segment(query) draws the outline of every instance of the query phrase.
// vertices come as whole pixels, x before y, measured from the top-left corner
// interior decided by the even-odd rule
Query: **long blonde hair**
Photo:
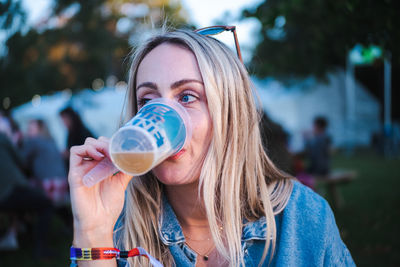
[[[278,170],[264,152],[259,127],[259,118],[248,73],[243,65],[229,48],[214,38],[203,36],[188,30],[178,30],[159,34],[134,51],[129,78],[128,115],[137,113],[136,92],[136,77],[139,65],[145,56],[158,45],[165,43],[174,44],[187,49],[195,55],[203,79],[213,131],[209,148],[204,161],[200,176],[199,192],[202,196],[212,235],[218,251],[227,259],[231,266],[238,266],[243,263],[244,256],[241,247],[242,223],[254,221],[264,216],[268,225],[265,248],[262,261],[264,261],[269,251],[274,252],[276,236],[276,230],[274,216],[283,210],[289,198],[292,188],[291,177]],[[162,243],[159,237],[159,219],[162,203],[163,185],[150,173],[143,176],[132,179],[127,190],[125,206],[122,218],[121,237],[118,244],[128,249],[138,246],[145,248],[149,253],[160,260],[167,266],[173,266],[173,259],[166,245]],[[132,267],[135,263],[148,264],[145,260],[137,259],[130,259]],[[219,224],[224,226],[223,234],[219,231]]]

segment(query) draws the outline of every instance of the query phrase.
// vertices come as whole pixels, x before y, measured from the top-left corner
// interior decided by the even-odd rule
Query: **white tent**
[[[262,104],[265,111],[271,119],[282,125],[291,136],[289,145],[291,150],[298,151],[303,148],[303,133],[312,128],[312,122],[316,116],[323,116],[329,121],[328,132],[332,137],[334,146],[342,147],[350,142],[354,145],[359,146],[364,146],[370,144],[372,134],[380,131],[381,124],[380,117],[380,106],[378,100],[367,91],[361,84],[356,81],[355,86],[356,101],[355,106],[355,119],[354,123],[351,127],[353,139],[349,140],[349,128],[346,124],[346,114],[345,75],[343,71],[339,71],[333,74],[329,74],[326,83],[320,82],[313,78],[292,82],[288,85],[273,79],[269,79],[261,80],[253,79],[253,82],[261,99]]]
[[[288,86],[276,80],[270,78],[262,80],[252,79],[260,97],[264,109],[271,119],[282,125],[290,136],[290,148],[294,151],[302,150],[303,141],[302,137],[304,132],[311,129],[313,119],[319,115],[325,116],[329,121],[328,132],[332,135],[334,146],[344,146],[348,140],[348,132],[346,126],[345,76],[343,71],[328,75],[327,83],[318,82],[313,78],[292,82],[293,86]],[[16,121],[24,128],[29,120],[35,118],[42,118],[48,123],[50,130],[60,149],[64,149],[66,140],[66,130],[59,117],[58,112],[68,105],[77,110],[85,124],[95,135],[110,137],[117,128],[120,122],[125,94],[125,90],[110,88],[104,88],[97,92],[87,89],[75,95],[64,93],[57,93],[53,95],[41,97],[40,104],[34,105],[30,102],[18,107],[13,110],[13,115]],[[378,102],[363,86],[356,82],[355,85],[356,95],[354,133],[355,137],[352,141],[354,145],[368,145],[372,134],[380,130],[380,107]]]
[[[50,133],[54,138],[60,150],[64,149],[66,145],[66,139],[67,131],[59,116],[59,111],[68,106],[70,106],[79,113],[84,124],[97,136],[103,136],[110,137],[117,128],[120,122],[125,95],[125,90],[110,88],[104,88],[97,92],[90,89],[86,89],[72,96],[70,93],[60,92],[53,95],[46,96],[42,96],[39,101],[28,102],[14,109],[12,113],[13,117],[21,127],[24,132],[30,119],[43,119],[48,125]]]

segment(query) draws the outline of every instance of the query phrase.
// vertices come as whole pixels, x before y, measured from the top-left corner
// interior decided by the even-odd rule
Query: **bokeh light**
[[[116,84],[115,89],[118,92],[122,92],[126,91],[127,87],[127,83],[124,81],[120,81]]]
[[[11,103],[11,99],[9,97],[5,97],[3,100],[2,104],[4,109],[6,110],[10,108]]]
[[[41,102],[41,96],[37,94],[35,95],[34,95],[31,101],[32,105],[35,107],[36,107],[40,106]]]
[[[96,78],[92,83],[92,88],[94,91],[98,91],[102,89],[104,86],[104,81],[100,78]]]

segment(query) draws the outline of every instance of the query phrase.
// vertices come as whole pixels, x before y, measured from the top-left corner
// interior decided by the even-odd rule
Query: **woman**
[[[192,139],[181,153],[164,161],[147,174],[132,178],[120,172],[89,189],[82,184],[82,177],[102,159],[108,156],[108,140],[104,138],[86,140],[85,145],[71,148],[71,165],[69,178],[74,219],[74,247],[113,247],[113,230],[122,210],[114,235],[116,248],[129,250],[140,245],[166,266],[232,266],[283,265],[287,266],[310,265],[337,265],[341,262],[353,264],[350,254],[340,238],[331,210],[325,201],[276,168],[264,152],[258,125],[259,120],[248,75],[245,68],[232,51],[218,40],[189,31],[180,30],[155,37],[136,50],[131,67],[128,100],[130,116],[150,99],[162,97],[177,100],[186,108],[194,126]],[[115,258],[110,260],[79,261],[80,266],[116,266]],[[148,263],[145,258],[128,258],[129,267]],[[83,160],[90,156],[94,161]]]
[[[90,130],[85,126],[79,114],[71,107],[67,107],[58,112],[61,118],[63,123],[67,129],[68,133],[67,136],[67,140],[66,149],[63,153],[65,160],[66,165],[69,166],[68,158],[70,157],[69,151],[72,146],[80,145],[84,143],[85,139],[89,137],[94,137]]]

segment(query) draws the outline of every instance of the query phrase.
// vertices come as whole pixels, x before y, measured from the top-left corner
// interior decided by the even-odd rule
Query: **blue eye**
[[[183,96],[182,94],[180,101],[184,103],[190,103],[196,100],[196,97],[190,94],[184,94]]]

